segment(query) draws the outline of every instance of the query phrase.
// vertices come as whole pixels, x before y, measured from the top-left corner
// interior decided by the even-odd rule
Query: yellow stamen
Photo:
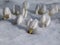
[[[28,31],[29,34],[32,34],[33,33],[33,29],[31,27]]]
[[[38,14],[43,15],[43,11],[40,9],[38,12]]]
[[[9,17],[9,15],[4,15],[3,17],[4,19],[8,19]]]

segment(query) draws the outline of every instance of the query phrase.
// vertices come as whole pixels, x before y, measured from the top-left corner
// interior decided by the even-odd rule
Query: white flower
[[[26,19],[28,12],[24,7],[23,9],[23,15]]]
[[[47,9],[46,5],[43,5],[41,9],[42,9],[43,13],[46,13]]]
[[[24,17],[27,17],[28,11],[27,10],[29,7],[29,3],[25,0],[23,3],[23,13]]]
[[[47,10],[46,5],[39,5],[41,6],[37,5],[35,10],[37,15],[40,14],[42,14],[46,13]]]
[[[33,20],[32,18],[28,21],[27,26],[29,26]]]
[[[23,21],[24,18],[23,15],[19,15],[18,19],[17,20],[17,24],[20,25]]]
[[[51,24],[51,19],[49,15],[48,14],[47,12],[46,14],[42,15],[40,22],[42,27],[46,27],[49,26],[50,22]]]
[[[20,10],[20,6],[18,5],[14,5],[13,8],[13,12],[12,10],[13,14],[19,15],[21,13]]]
[[[60,11],[60,5],[58,5],[58,11]]]
[[[52,15],[56,14],[57,12],[58,14],[58,9],[59,11],[58,6],[59,5],[54,4],[56,5],[51,5],[51,9],[49,9],[49,13]]]
[[[38,15],[39,7],[39,5],[37,3],[35,10],[37,15]]]
[[[13,6],[12,12],[15,13],[15,6]]]
[[[30,19],[30,21],[28,23],[28,27],[34,29],[36,28],[38,24],[38,20],[36,19],[34,20]]]
[[[29,7],[29,3],[25,0],[23,3],[23,8],[28,9]]]
[[[10,20],[12,15],[10,10],[9,7],[7,7],[3,10],[3,14],[4,18],[9,18]]]

